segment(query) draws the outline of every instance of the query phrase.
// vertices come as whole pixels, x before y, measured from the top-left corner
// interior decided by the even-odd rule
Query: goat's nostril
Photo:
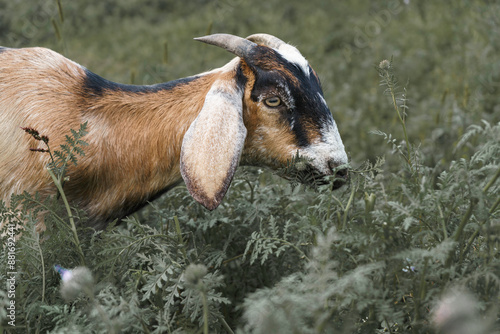
[[[336,163],[332,160],[331,160],[329,161],[328,162],[328,166],[332,173],[333,175],[334,173],[336,177],[341,178],[347,179],[348,177],[348,169],[346,168],[337,169],[339,166],[340,165]]]
[[[332,189],[334,190],[339,188],[343,186],[343,185],[347,183],[349,176],[348,169],[346,168],[341,168],[343,169],[336,170],[335,173],[335,179],[333,183]]]
[[[336,172],[335,176],[339,178],[347,179],[348,177],[348,169],[346,168],[342,168],[344,169],[341,169],[337,171]]]
[[[334,190],[339,188],[343,186],[347,181],[349,176],[348,168],[344,167],[339,168],[339,164],[335,163],[334,161],[330,160],[328,163],[328,167],[330,168],[331,172],[335,177],[335,179],[333,183],[333,188]]]
[[[328,168],[332,171],[338,166],[333,160],[330,160],[326,163],[328,164]]]

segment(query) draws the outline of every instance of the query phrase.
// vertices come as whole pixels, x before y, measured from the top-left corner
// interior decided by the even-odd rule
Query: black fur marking
[[[267,59],[265,61],[259,60],[253,69],[256,77],[256,81],[251,94],[251,99],[256,102],[260,99],[270,97],[269,94],[274,95],[279,95],[283,101],[293,100],[293,106],[287,105],[283,105],[276,108],[280,111],[283,121],[290,126],[295,135],[298,147],[308,147],[311,143],[307,132],[313,129],[320,131],[324,124],[330,122],[332,117],[329,108],[319,96],[323,96],[321,85],[319,80],[310,67],[309,70],[309,76],[300,68],[295,64],[289,62],[278,53],[272,50],[264,54],[260,53],[259,56]],[[287,89],[283,88],[285,85]]]
[[[306,147],[310,145],[311,144],[304,129],[304,124],[303,120],[298,119],[300,120],[295,121],[294,128],[293,126],[293,131],[297,140],[297,145],[300,147]]]
[[[86,76],[84,86],[85,91],[88,95],[97,96],[101,96],[106,91],[119,91],[131,93],[154,93],[159,91],[172,89],[180,85],[189,83],[199,78],[198,76],[194,76],[175,80],[168,82],[151,85],[133,85],[116,83],[108,80],[86,69],[85,70]]]
[[[246,76],[244,75],[241,64],[241,61],[236,70],[236,81],[237,87],[238,87],[243,90],[245,87],[248,80]]]
[[[298,147],[306,147],[310,145],[305,128],[309,129],[314,128],[320,131],[324,124],[329,122],[332,117],[328,106],[324,103],[320,97],[323,93],[320,82],[316,75],[311,75],[311,69],[308,77],[301,67],[300,69],[296,64],[287,61],[283,59],[285,66],[296,78],[295,82],[289,78],[286,78],[286,83],[295,101],[295,106],[293,111],[295,119],[293,130],[297,139]]]

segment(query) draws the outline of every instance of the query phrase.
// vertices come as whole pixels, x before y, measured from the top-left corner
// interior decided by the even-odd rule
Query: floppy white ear
[[[190,126],[184,137],[181,150],[180,163],[180,171],[190,193],[194,198],[208,209],[212,210],[218,207],[227,191],[239,162],[247,131],[244,125],[242,115],[243,107],[242,103],[243,91],[238,88],[235,81],[217,80],[206,95],[205,101],[200,113]]]

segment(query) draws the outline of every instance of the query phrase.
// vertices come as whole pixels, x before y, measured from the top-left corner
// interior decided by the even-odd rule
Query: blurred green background
[[[500,4],[496,1],[421,1],[405,0],[374,1],[358,0],[341,2],[312,0],[308,1],[272,0],[261,2],[246,0],[193,1],[117,0],[61,1],[62,16],[56,0],[34,0],[12,1],[0,0],[0,45],[15,47],[42,46],[52,48],[100,75],[122,83],[151,84],[187,76],[221,66],[231,59],[232,55],[220,49],[192,41],[195,36],[221,32],[244,36],[259,32],[270,33],[298,47],[320,76],[325,94],[354,166],[384,154],[383,138],[369,133],[376,129],[402,138],[395,114],[379,86],[379,78],[373,67],[382,60],[393,57],[401,88],[407,85],[409,102],[408,121],[410,141],[421,144],[429,160],[422,163],[431,165],[456,159],[450,149],[468,125],[484,119],[494,123],[500,121]]]

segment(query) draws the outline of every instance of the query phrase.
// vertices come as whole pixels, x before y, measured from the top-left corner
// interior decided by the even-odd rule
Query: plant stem
[[[208,334],[208,302],[206,294],[204,291],[201,291],[203,306],[203,317],[204,323],[203,332],[204,334]]]
[[[178,236],[178,240],[181,245],[181,250],[183,254],[185,260],[188,261],[187,252],[186,254],[185,245],[182,237],[182,233],[180,228],[180,224],[177,216],[174,216],[174,219],[176,231]]]
[[[486,193],[489,189],[496,181],[500,176],[500,166],[497,170],[497,171],[493,177],[483,189],[483,193]]]
[[[223,317],[219,316],[218,318],[221,322],[223,326],[229,334],[234,334],[234,333]]]
[[[36,232],[37,238],[37,247],[39,251],[41,261],[42,273],[42,296],[41,301],[42,305],[44,303],[45,291],[45,285],[46,279],[45,268],[44,259],[42,251],[42,249],[40,246],[39,234],[37,233]]]
[[[238,259],[243,257],[246,254],[240,254],[238,255],[233,257],[222,262],[223,265],[226,265],[231,262]]]
[[[69,218],[70,224],[74,239],[74,242],[77,247],[78,252],[80,257],[81,264],[86,267],[85,258],[82,251],[75,224],[71,209],[64,192],[61,184],[56,176],[53,172],[51,168],[47,168],[47,169],[57,188],[60,194],[67,212]]]
[[[357,189],[353,184],[350,196],[347,204],[346,205],[344,212],[342,225],[342,229],[343,231],[345,227],[347,222],[347,217],[348,211],[353,201],[354,195]]]
[[[287,241],[282,239],[269,237],[265,237],[267,238],[259,238],[259,240],[270,240],[279,241],[293,248],[303,256],[306,261],[310,262],[310,260],[307,256],[301,249]]]
[[[472,212],[476,203],[477,202],[473,199],[470,203],[467,211],[463,217],[453,236],[453,240],[457,242],[458,242],[460,237],[461,237],[463,230],[465,226],[469,220],[472,214]]]
[[[438,207],[439,215],[443,232],[444,240],[447,240],[448,238],[445,219],[440,205],[438,201],[436,201],[437,209]]]
[[[411,152],[404,117],[402,117],[401,113],[397,104],[393,81],[395,80],[390,76],[390,75],[388,70],[385,70],[385,75],[392,101],[392,103],[397,114],[399,120],[402,126],[403,131],[406,145],[407,149],[407,161],[410,166],[410,167],[413,171],[413,165],[411,159]],[[405,103],[404,106],[406,105]]]
[[[479,227],[472,235],[469,239],[463,251],[460,255],[460,261],[462,261],[465,256],[468,252],[474,241],[479,234],[481,229],[485,224],[487,220],[486,220],[481,223]],[[496,181],[500,176],[500,168],[499,168],[493,177],[487,184],[483,189],[483,193],[486,193],[489,189]],[[496,209],[496,208],[500,203],[500,197],[498,197],[496,201],[492,206],[489,211],[490,216]]]
[[[42,249],[41,250],[39,237],[40,237],[39,233],[35,232],[38,251],[39,251],[41,261],[42,277],[42,296],[41,301],[42,305],[44,303],[46,284],[45,285],[46,280],[45,273],[45,267]],[[42,315],[37,316],[36,329],[36,334],[40,332],[40,326]]]
[[[102,307],[98,302],[93,295],[93,292],[90,292],[87,294],[89,298],[93,303],[95,307],[100,318],[104,324],[106,328],[106,333],[110,334],[114,334],[117,332],[116,331],[111,320],[104,309]]]
[[[387,326],[387,328],[389,332],[389,334],[393,334],[391,327],[388,321],[387,322],[387,317],[384,316],[384,320]]]
[[[134,241],[123,248],[118,255],[121,256],[124,251],[127,250],[134,245],[148,239],[153,238],[167,238],[168,240],[168,236],[163,234],[157,234],[153,235],[150,235],[146,236]]]
[[[245,179],[245,181],[248,185],[250,189],[251,193],[250,197],[250,201],[248,201],[252,204],[254,201],[254,189],[252,183],[247,179]]]
[[[490,214],[493,213],[500,204],[500,196],[499,196],[494,204],[491,208],[490,210]]]

